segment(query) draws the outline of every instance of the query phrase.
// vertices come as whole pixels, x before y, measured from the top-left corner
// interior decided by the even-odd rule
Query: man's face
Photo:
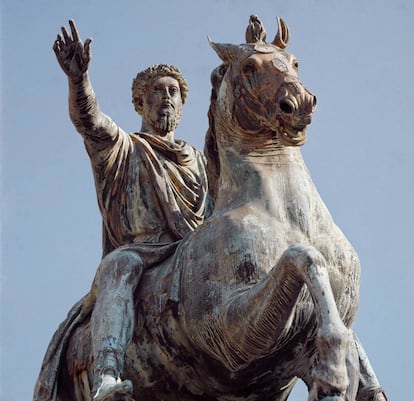
[[[177,80],[169,76],[164,76],[162,77],[154,78],[147,86],[146,93],[144,97],[143,108],[143,117],[145,125],[154,133],[159,135],[164,136],[170,132],[174,131],[180,120],[182,112],[182,101],[179,83]]]

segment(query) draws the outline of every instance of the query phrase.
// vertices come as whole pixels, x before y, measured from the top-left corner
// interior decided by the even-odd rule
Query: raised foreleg
[[[330,282],[325,259],[314,247],[291,246],[283,255],[276,268],[275,276],[281,280],[292,278],[301,281],[305,284],[312,298],[317,322],[317,331],[315,340],[317,352],[316,361],[311,375],[314,383],[309,396],[309,401],[320,400],[343,400],[349,385],[347,358],[352,340],[352,332],[346,328],[341,319],[336,305]]]
[[[324,258],[314,247],[297,245],[289,248],[284,252],[277,264],[265,278],[255,285],[235,293],[229,293],[226,301],[204,317],[202,321],[187,320],[187,329],[191,334],[192,339],[212,356],[219,360],[231,371],[241,370],[253,361],[274,351],[278,348],[280,338],[288,325],[300,292],[305,284],[313,300],[317,329],[315,340],[317,351],[312,377],[313,387],[309,400],[314,401],[333,396],[342,401],[349,384],[346,365],[346,359],[349,343],[353,340],[351,332],[346,328],[341,319],[334,299]],[[311,307],[308,313],[313,313]]]

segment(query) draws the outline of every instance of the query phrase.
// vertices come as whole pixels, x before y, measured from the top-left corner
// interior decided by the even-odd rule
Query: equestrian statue
[[[305,383],[309,392],[308,401],[387,401],[386,396],[353,329],[359,300],[360,266],[357,254],[335,223],[317,191],[299,150],[306,140],[306,130],[316,106],[316,98],[298,79],[298,59],[286,51],[290,32],[284,21],[278,18],[278,30],[273,42],[267,42],[265,29],[257,16],[251,16],[246,32],[246,43],[238,45],[209,42],[222,62],[211,74],[212,90],[204,157],[189,145],[173,138],[186,92],[185,82],[176,68],[155,67],[136,77],[133,87],[135,107],[144,120],[141,132],[128,135],[99,110],[87,73],[90,58],[89,39],[82,43],[73,21],[71,35],[63,28],[54,46],[58,60],[69,79],[71,116],[76,128],[83,136],[92,164],[104,226],[104,255],[90,292],[74,306],[55,334],[47,351],[35,389],[34,401],[286,401],[298,378]]]

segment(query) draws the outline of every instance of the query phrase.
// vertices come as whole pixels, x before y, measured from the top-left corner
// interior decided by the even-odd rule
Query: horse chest
[[[203,246],[198,245],[195,251],[198,255],[203,251],[203,255],[209,255],[207,271],[210,277],[214,276],[223,278],[228,282],[252,283],[257,281],[270,270],[289,244],[304,242],[304,236],[297,227],[287,227],[263,208],[253,205],[232,210],[231,212],[219,215],[206,226],[207,233],[203,237]]]
[[[218,214],[207,223],[195,242],[191,252],[193,260],[197,260],[198,271],[195,275],[202,275],[203,282],[225,282],[236,287],[255,283],[267,274],[275,265],[285,250],[290,246],[296,244],[313,245],[323,254],[328,263],[331,277],[335,281],[342,280],[349,272],[358,269],[358,260],[355,253],[343,235],[333,222],[329,214],[322,213],[316,209],[305,209],[302,203],[290,203],[288,207],[273,209],[265,202],[261,203],[254,202]]]

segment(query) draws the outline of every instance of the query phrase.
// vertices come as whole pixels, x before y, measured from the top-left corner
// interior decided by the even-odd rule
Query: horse
[[[259,18],[252,15],[246,33],[246,43],[239,45],[209,42],[223,63],[212,72],[212,92],[209,113],[210,126],[206,136],[206,154],[214,209],[211,216],[199,227],[182,240],[174,255],[160,265],[146,271],[136,293],[137,315],[135,334],[126,352],[124,376],[133,382],[133,399],[151,401],[286,401],[297,379],[302,379],[309,389],[309,401],[357,401],[368,399],[364,391],[379,391],[376,379],[362,348],[352,329],[358,307],[360,268],[358,256],[337,225],[320,197],[302,158],[300,148],[306,141],[306,130],[316,106],[316,98],[299,80],[297,58],[285,50],[290,36],[287,25],[278,17],[278,33],[271,43],[266,42],[266,33]],[[94,362],[89,351],[91,346],[90,322],[87,317],[78,322],[67,343],[57,376],[56,399],[60,401],[89,401],[92,389]]]

